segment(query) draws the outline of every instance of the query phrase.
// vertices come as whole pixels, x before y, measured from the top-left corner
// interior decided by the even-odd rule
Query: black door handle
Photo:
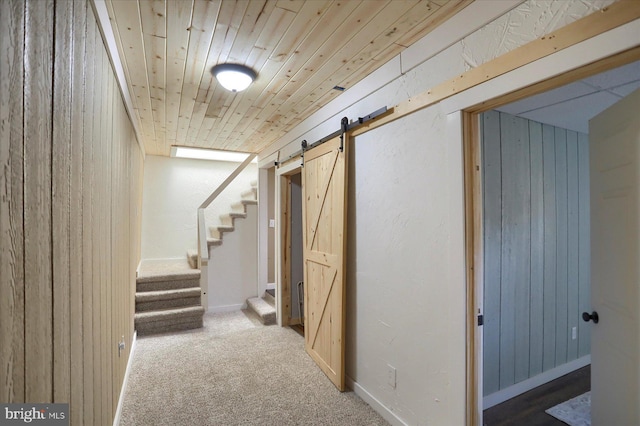
[[[596,325],[599,321],[598,313],[595,311],[594,311],[590,314],[587,312],[583,312],[582,315],[582,319],[586,322],[590,321],[591,319]]]

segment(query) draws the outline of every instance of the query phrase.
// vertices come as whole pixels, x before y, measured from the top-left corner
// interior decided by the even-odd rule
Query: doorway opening
[[[588,119],[639,87],[640,66],[637,49],[599,62],[472,108],[465,112],[465,160],[467,196],[467,229],[471,231],[467,249],[469,272],[469,337],[476,347],[469,354],[476,396],[470,395],[470,401],[477,403],[479,419],[471,424],[481,424],[483,410],[497,406],[514,397],[590,364],[590,324],[583,323],[580,313],[590,309],[589,278],[589,196]]]
[[[278,301],[278,311],[279,323],[283,326],[289,326],[304,337],[304,315],[303,248],[302,175],[299,163],[289,163],[277,171],[277,185],[276,204],[279,228],[276,236],[277,246],[276,251],[280,254],[277,264],[276,292]]]
[[[304,336],[304,289],[303,260],[303,227],[302,204],[302,174],[299,172],[290,176],[288,180],[289,196],[289,217],[288,229],[289,227],[287,246],[289,253],[290,262],[289,267],[289,284],[291,307],[289,311],[290,316],[289,321],[290,326]]]

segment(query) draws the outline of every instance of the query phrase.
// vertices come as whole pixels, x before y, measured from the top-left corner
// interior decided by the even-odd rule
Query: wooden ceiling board
[[[150,97],[148,88],[149,84],[147,76],[144,43],[143,39],[139,6],[137,2],[115,1],[106,1],[107,9],[113,14],[111,18],[114,25],[114,33],[119,40],[120,54],[123,59],[123,66],[127,75],[130,91],[133,95],[134,106],[143,134],[145,148],[147,152],[154,153],[158,151]]]
[[[156,135],[156,146],[161,152],[165,150],[166,120],[165,112],[166,76],[165,72],[166,56],[166,38],[147,34],[143,34],[143,38],[145,46],[148,86],[153,118],[154,127]]]
[[[166,32],[167,36],[166,43],[166,104],[165,108],[166,120],[166,145],[176,145],[181,96],[190,34],[191,19],[193,7],[193,1],[182,0],[166,2]]]
[[[193,10],[191,22],[189,29],[190,34],[184,72],[178,121],[177,144],[181,145],[185,144],[193,115],[196,97],[207,65],[207,59],[211,44],[215,27],[222,4],[221,0],[213,1],[195,0],[193,4]]]
[[[259,69],[258,78],[250,88],[238,95],[244,98],[251,98],[255,96],[255,100],[243,115],[239,119],[235,131],[240,135],[252,123],[259,119],[258,115],[274,98],[268,86],[269,82],[273,79],[282,68],[285,60],[303,40],[309,28],[315,27],[330,5],[330,1],[303,2],[300,12],[296,15],[287,10],[283,15],[284,9],[276,9],[272,15],[277,19],[270,19],[270,23],[265,28],[260,36],[252,53],[259,53],[259,60],[255,61],[254,69]],[[213,140],[217,136],[218,127],[211,130],[209,139]],[[278,33],[283,34],[279,39],[275,37]],[[260,66],[261,61],[264,65]],[[251,58],[248,63],[251,64]]]
[[[347,29],[353,29],[353,33],[357,33],[357,22],[370,20],[374,16],[386,5],[387,1],[376,1],[367,3],[361,3],[346,15],[346,19],[335,29],[327,26],[327,37],[321,41],[316,51],[304,56],[297,54],[298,62],[286,62],[280,72],[284,72],[284,77],[281,81],[285,82],[282,88],[271,100],[273,106],[284,103],[287,99],[293,99],[294,94],[297,90],[297,81],[302,81],[314,74],[314,59],[319,67],[325,61],[325,57],[332,54],[338,46],[348,42],[352,35]],[[224,139],[229,139],[239,123],[245,117],[241,111],[247,110],[244,104],[239,111],[234,111],[229,120],[222,120],[219,135]],[[311,50],[312,45],[304,45],[303,41],[297,50],[302,52]],[[233,144],[227,144],[228,149],[234,149]],[[321,19],[317,25],[324,25]]]
[[[273,115],[267,118],[260,128],[254,129],[253,136],[248,140],[256,145],[251,145],[251,149],[261,150],[274,141],[274,129],[280,128],[272,124],[280,122],[281,131],[288,131],[301,122],[303,118],[307,117],[340,93],[332,89],[336,85],[349,88],[344,82],[348,76],[352,76],[358,64],[358,59],[354,59],[352,46],[367,46],[358,53],[370,61],[380,50],[387,49],[391,46],[392,50],[386,52],[389,60],[402,50],[402,46],[393,46],[393,42],[405,28],[409,28],[414,24],[413,20],[420,19],[424,20],[440,8],[436,5],[431,4],[427,7],[418,1],[392,1],[383,12],[375,15],[381,19],[375,20],[367,32],[367,25],[363,28],[345,44],[345,50],[339,53],[342,57],[332,57],[311,78],[307,79],[298,92],[302,95],[288,97],[288,103],[278,105]],[[353,79],[355,83],[369,74],[369,70]],[[319,97],[318,93],[325,94],[322,102],[317,102]],[[235,145],[228,145],[228,149],[238,149],[237,140]],[[382,22],[386,22],[388,26],[380,28]],[[380,66],[383,62],[374,64],[374,69]],[[395,22],[388,24],[393,18],[397,18]],[[419,18],[418,11],[425,15]],[[288,111],[287,116],[283,115],[283,111]],[[361,58],[361,62],[365,63],[365,58]],[[419,5],[422,9],[418,10]]]
[[[374,70],[394,57],[404,48],[416,41],[407,42],[407,37],[414,38],[415,30],[410,30],[403,36],[402,41],[398,40],[394,41],[401,48],[391,49],[384,49],[372,58],[367,51],[374,48],[369,45],[355,56],[357,59],[345,63],[344,59],[337,61],[328,61],[327,65],[337,62],[344,64],[340,69],[334,70],[328,75],[323,75],[322,71],[318,71],[314,77],[317,81],[311,80],[304,84],[319,84],[313,91],[324,95],[315,98],[308,96],[299,104],[292,106],[293,111],[292,118],[284,123],[286,132],[299,123],[293,117],[297,116],[308,117],[339,94],[330,90],[334,86],[349,88]],[[421,3],[408,12],[408,16],[416,16],[420,11],[414,8],[427,8],[423,21],[415,25],[414,28],[420,28],[424,36],[435,22],[441,23],[472,2],[473,0],[456,1],[456,6],[448,9],[436,8],[429,4]],[[341,53],[343,58],[351,56],[350,53]],[[357,72],[351,72],[352,68],[356,68]]]
[[[309,37],[309,33],[300,38],[296,27],[292,24],[294,31],[288,33],[288,37],[276,47],[276,54],[271,56],[263,68],[258,78],[266,77],[263,82],[268,84],[263,90],[256,105],[258,106],[257,115],[246,117],[241,126],[246,130],[244,124],[250,125],[268,116],[270,110],[275,108],[286,100],[286,93],[282,92],[296,70],[303,66],[308,59],[310,54],[314,52],[322,42],[323,38],[332,33],[339,23],[341,19],[334,19],[332,23],[327,21],[327,16],[332,5],[334,14],[338,7],[335,3],[327,3],[327,8],[319,2],[310,2],[314,8],[303,8],[304,18],[297,22],[313,22],[313,28],[318,28],[322,35],[315,38]],[[314,13],[317,19],[310,19],[309,13]],[[300,28],[309,32],[309,26]],[[299,40],[297,45],[291,42]],[[350,8],[355,7],[353,2]]]
[[[218,17],[218,21],[215,25],[206,60],[208,65],[205,70],[202,76],[196,99],[196,103],[203,103],[210,99],[217,85],[213,76],[210,71],[211,67],[209,64],[215,64],[227,61],[228,55],[235,40],[240,22],[233,22],[233,20],[241,20],[246,7],[250,3],[244,2],[236,3],[228,2],[223,2]]]
[[[136,118],[140,123],[144,146],[149,154],[168,155],[173,144],[254,152],[259,152],[341,93],[332,89],[336,85],[349,88],[465,6],[473,0],[144,0],[105,0],[130,91]],[[210,72],[214,65],[225,62],[245,64],[259,73],[256,81],[243,93],[231,93],[221,87]]]
[[[245,37],[243,32],[240,37],[236,37],[234,44],[238,48],[232,48],[226,56],[220,54],[217,59],[210,58],[209,63],[216,64],[228,61],[234,63],[247,63],[248,58],[260,35],[269,21],[269,18],[275,7],[275,3],[263,1],[250,2],[250,6],[242,18],[246,25],[252,25],[251,29]],[[228,111],[234,100],[229,98],[229,92],[217,84],[210,71],[207,76],[209,85],[207,95],[203,101],[206,105],[205,116],[196,140],[206,143],[210,132],[218,119],[224,120],[224,116]],[[243,102],[243,109],[251,106],[245,95],[241,96],[231,96],[236,99],[235,105]]]
[[[344,81],[356,72],[354,65],[358,59],[353,59],[365,55],[366,51],[375,49],[377,38],[392,31],[387,27],[390,17],[399,17],[404,16],[414,8],[418,3],[417,1],[392,1],[386,5],[382,12],[377,14],[347,43],[335,51],[327,61],[310,77],[300,86],[299,91],[303,96],[298,97],[297,102],[287,107],[292,112],[284,124],[286,129],[290,129],[298,122],[296,117],[301,116],[316,104],[316,100],[323,99],[320,103],[325,104],[341,92],[332,89],[336,86],[350,88]],[[366,76],[368,72],[364,75],[359,75],[354,80],[358,81]]]
[[[314,82],[311,76],[295,94],[284,92],[285,97],[275,96],[276,101],[279,97],[283,101],[272,103],[271,108],[267,107],[263,112],[264,114],[271,113],[260,127],[256,129],[250,141],[266,141],[271,142],[275,141],[274,136],[277,135],[276,129],[287,130],[298,124],[304,118],[293,106],[306,100],[311,104],[316,104],[317,94],[311,87]],[[360,30],[359,33],[365,44],[371,52],[377,52],[376,48],[380,44],[376,41],[381,38],[385,41],[387,47],[393,43],[393,39],[388,39],[395,34],[393,26],[382,31],[378,26],[371,26],[371,32]],[[353,59],[349,60],[345,59],[339,61],[326,61],[325,73],[318,71],[320,81],[324,82],[336,75],[336,70],[331,68],[339,64],[345,65],[341,68],[349,74],[353,72]],[[387,9],[384,13],[385,18],[401,16],[405,16],[410,8],[399,8],[401,4],[412,6],[417,2],[391,2],[392,10]],[[331,83],[325,89],[323,93],[330,92],[335,84]],[[358,43],[352,43],[353,37],[348,39],[347,47]],[[231,145],[229,149],[236,149],[239,147]],[[309,86],[303,91],[305,85]],[[392,53],[392,57],[398,53]],[[250,149],[256,149],[253,145]],[[331,93],[334,97],[337,94]],[[312,80],[310,85],[308,80]],[[395,23],[396,27],[400,24]]]
[[[279,8],[291,11],[296,13],[299,12],[305,3],[305,0],[278,0],[275,5]]]
[[[267,21],[266,16],[276,5],[265,1],[246,2],[224,3],[219,15],[208,58],[208,64],[215,64],[228,62],[235,63],[245,63],[250,50],[247,46],[252,46]],[[217,115],[222,115],[223,120],[232,104],[239,102],[238,97],[230,93],[218,85],[210,71],[210,65],[203,75],[201,85],[194,109],[194,113],[185,145],[194,145],[198,142],[207,143],[203,139],[208,136],[210,130],[220,118],[205,117],[210,105],[218,105]]]
[[[297,61],[287,61],[284,68],[285,76],[283,80],[285,83],[281,90],[275,95],[274,100],[283,100],[275,103],[281,106],[305,93],[306,84],[324,65],[330,63],[325,58],[332,58],[336,52],[346,45],[351,45],[352,40],[358,35],[364,33],[363,38],[369,39],[367,30],[377,31],[377,28],[361,24],[370,22],[388,3],[380,0],[368,3],[360,3],[357,8],[347,12],[346,18],[338,27],[327,27],[327,35],[321,41],[314,37],[312,46],[307,45],[303,42],[297,50],[308,53],[304,55],[295,55],[290,58],[297,58]],[[278,108],[274,112],[281,112],[283,108]],[[313,47],[317,47],[314,51],[310,51]],[[325,25],[322,21],[318,25]],[[265,112],[270,111],[267,106]]]
[[[166,38],[167,33],[166,28],[166,4],[164,0],[139,0],[139,7],[142,23],[142,29],[144,34],[154,35],[154,36]]]
[[[405,48],[410,46],[416,42],[434,29],[439,25],[447,20],[473,2],[475,0],[443,0],[441,3],[433,1],[418,5],[414,13],[421,14],[420,8],[427,8],[423,18],[420,23],[409,29],[400,37],[397,43]],[[438,5],[437,9],[433,7],[429,7],[430,2]],[[432,9],[432,13],[428,12]]]

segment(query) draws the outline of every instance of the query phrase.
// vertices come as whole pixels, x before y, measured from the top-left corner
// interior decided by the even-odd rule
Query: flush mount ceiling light
[[[239,92],[246,89],[255,79],[257,75],[253,70],[243,65],[235,64],[220,64],[213,67],[211,71],[221,85],[226,89],[233,92]]]

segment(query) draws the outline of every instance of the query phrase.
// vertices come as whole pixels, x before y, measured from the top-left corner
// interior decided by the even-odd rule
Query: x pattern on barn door
[[[337,137],[305,153],[305,162],[303,171],[304,261],[305,305],[305,349],[339,390],[344,390],[344,362],[345,270],[344,263],[346,234],[346,151],[342,150],[341,139]]]

